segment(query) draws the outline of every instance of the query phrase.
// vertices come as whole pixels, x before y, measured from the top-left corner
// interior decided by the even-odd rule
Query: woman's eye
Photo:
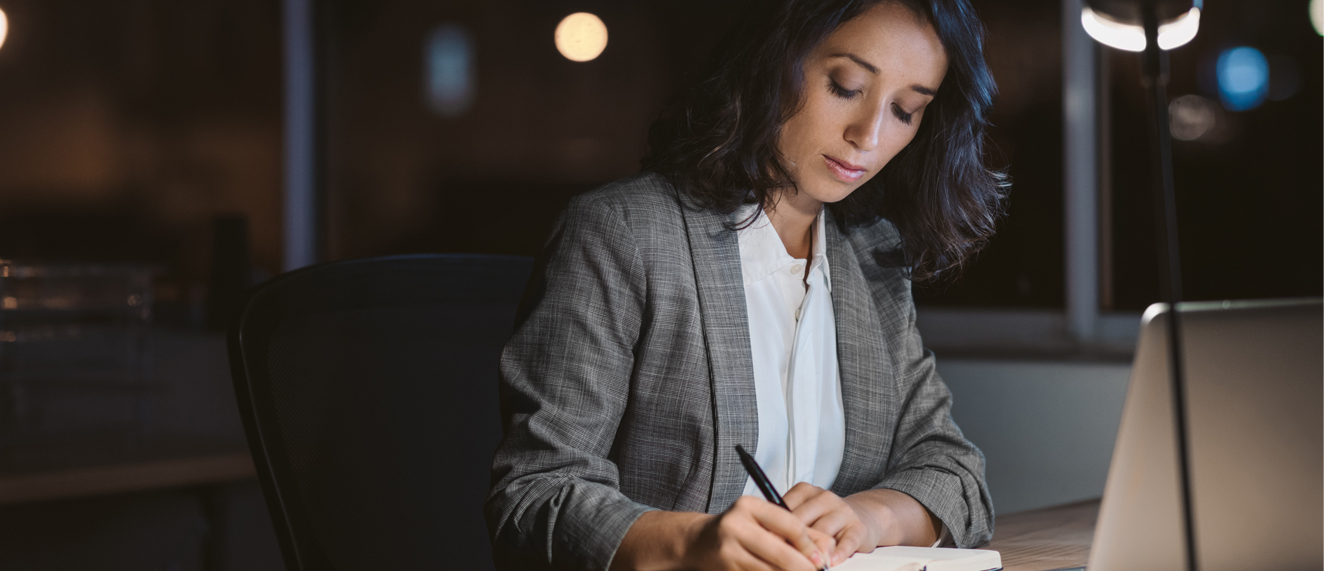
[[[841,86],[834,80],[830,80],[829,85],[829,89],[834,95],[843,99],[853,99],[861,93],[861,90],[848,90]]]
[[[897,118],[907,125],[911,124],[913,116],[913,113],[908,113],[902,110],[900,106],[893,104],[894,113]]]

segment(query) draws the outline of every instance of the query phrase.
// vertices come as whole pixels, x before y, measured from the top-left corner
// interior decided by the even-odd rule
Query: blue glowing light
[[[442,26],[435,30],[428,39],[425,51],[425,68],[427,97],[433,111],[443,116],[451,117],[459,115],[468,109],[474,98],[474,75],[473,48],[468,34],[458,25],[451,24]]]
[[[1268,93],[1269,75],[1268,61],[1262,53],[1254,48],[1242,46],[1222,51],[1217,61],[1216,69],[1220,98],[1224,107],[1232,111],[1243,111],[1255,108],[1263,102]]]

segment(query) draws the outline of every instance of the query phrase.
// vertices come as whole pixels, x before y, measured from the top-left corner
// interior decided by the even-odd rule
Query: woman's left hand
[[[833,566],[839,564],[856,552],[871,552],[879,543],[881,532],[865,522],[866,514],[861,514],[850,502],[848,498],[843,498],[827,490],[803,482],[794,486],[783,498],[787,505],[806,525],[836,539],[836,548],[831,557]]]
[[[886,489],[868,490],[843,498],[831,492],[807,483],[798,483],[784,497],[787,507],[808,526],[836,540],[836,548],[832,555],[832,565],[840,564],[856,552],[870,552],[879,545],[931,545],[936,541],[941,529],[941,522],[910,496],[896,490]]]

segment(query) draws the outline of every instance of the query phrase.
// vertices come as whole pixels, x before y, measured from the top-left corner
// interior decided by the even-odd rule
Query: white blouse
[[[824,221],[821,211],[815,222],[807,289],[805,283],[806,260],[791,257],[767,217],[761,211],[757,220],[738,231],[738,236],[749,325],[758,412],[758,439],[754,457],[779,492],[784,494],[798,482],[807,482],[824,489],[830,489],[840,469],[845,443],[845,421],[836,348],[835,323],[832,305],[830,273],[826,255]],[[953,543],[945,523],[933,547]],[[747,480],[742,494],[763,497],[751,478]],[[735,220],[744,221],[755,207],[747,206],[737,212]]]
[[[830,275],[826,254],[823,215],[816,218],[810,261],[791,257],[767,217],[761,212],[755,222],[738,231],[738,236],[750,334],[758,415],[758,437],[754,456],[778,491],[784,494],[796,483],[807,482],[825,489],[831,488],[841,465],[845,439],[845,422],[836,349],[835,324],[830,292]],[[762,497],[751,478],[742,493]],[[736,220],[744,221],[755,207],[749,205],[737,213]]]

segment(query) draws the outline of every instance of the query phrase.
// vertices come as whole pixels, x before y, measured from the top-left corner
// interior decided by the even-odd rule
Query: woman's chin
[[[854,183],[844,183],[835,179],[820,181],[806,189],[802,187],[804,192],[816,201],[829,204],[839,202],[846,198],[860,187],[865,179]]]

